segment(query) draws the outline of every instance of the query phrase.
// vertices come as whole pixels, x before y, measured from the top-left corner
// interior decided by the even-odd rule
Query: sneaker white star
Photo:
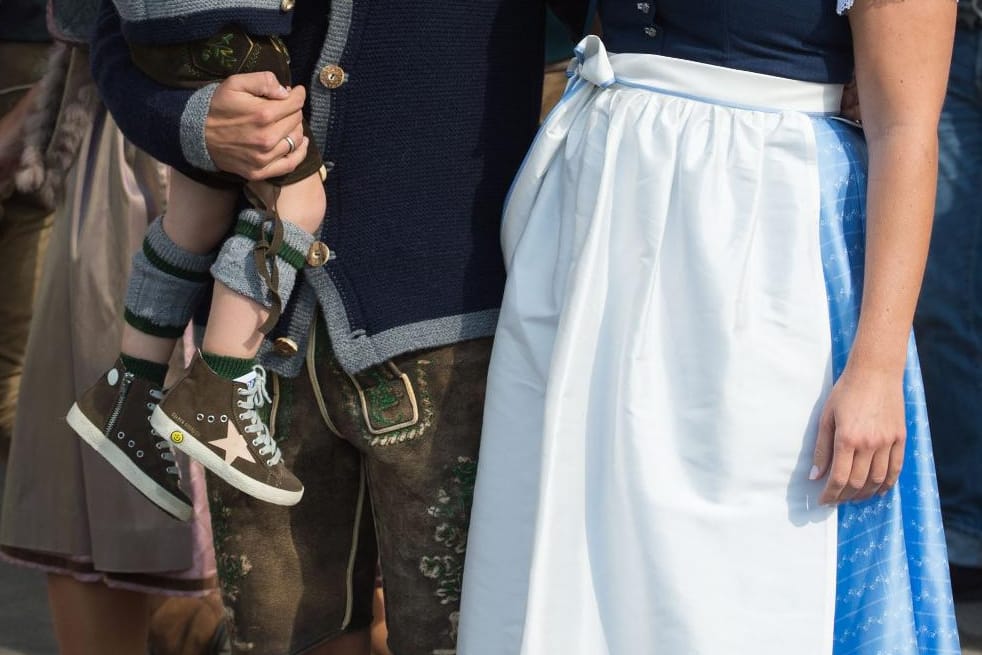
[[[283,506],[294,506],[303,496],[303,484],[287,469],[282,454],[260,412],[272,402],[266,387],[265,371],[256,364],[250,373],[233,380],[223,378],[207,366],[200,354],[196,354],[186,374],[171,388],[152,414],[151,425],[157,433],[168,435],[173,445],[235,488],[257,499]]]
[[[224,460],[226,464],[232,464],[238,457],[252,463],[256,462],[249,450],[244,438],[235,426],[232,421],[228,421],[227,426],[227,436],[221,439],[210,441],[209,444],[225,451]]]

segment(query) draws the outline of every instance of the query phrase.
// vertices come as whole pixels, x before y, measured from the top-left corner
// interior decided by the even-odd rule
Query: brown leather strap
[[[256,206],[264,211],[272,227],[272,234],[268,239],[264,221],[253,252],[255,266],[258,273],[269,289],[271,300],[270,313],[259,329],[262,334],[267,334],[274,328],[282,313],[282,300],[279,294],[279,280],[278,267],[276,259],[283,242],[283,229],[282,222],[275,208],[280,191],[279,187],[273,187],[272,210],[256,197],[251,198]]]

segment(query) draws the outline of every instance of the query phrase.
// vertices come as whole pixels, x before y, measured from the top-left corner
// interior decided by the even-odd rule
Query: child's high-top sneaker
[[[298,503],[303,493],[303,485],[284,465],[281,454],[258,410],[270,401],[265,384],[265,370],[256,365],[251,373],[234,380],[225,379],[212,371],[198,353],[182,379],[173,386],[153,413],[150,424],[174,445],[234,487],[255,498],[279,505],[289,506]]]
[[[75,432],[145,496],[169,514],[180,520],[188,520],[192,514],[192,502],[179,486],[179,475],[173,453],[167,443],[154,433],[150,424],[150,416],[163,396],[159,387],[127,370],[121,359],[79,398],[68,413],[67,420]]]

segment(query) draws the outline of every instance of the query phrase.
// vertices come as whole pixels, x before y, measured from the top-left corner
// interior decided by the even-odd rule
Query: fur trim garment
[[[46,206],[53,209],[63,188],[67,174],[74,162],[83,138],[90,128],[93,116],[99,102],[97,92],[89,74],[88,57],[83,49],[63,44],[55,44],[52,49],[45,74],[39,83],[40,89],[34,105],[25,122],[24,147],[14,181],[17,191],[34,195]]]

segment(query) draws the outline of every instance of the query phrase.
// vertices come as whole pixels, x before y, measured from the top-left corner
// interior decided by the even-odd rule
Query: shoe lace
[[[266,389],[266,373],[262,366],[256,365],[252,368],[256,376],[250,387],[240,387],[237,392],[243,398],[237,402],[238,407],[246,411],[238,415],[241,420],[249,422],[244,429],[245,433],[255,435],[250,443],[257,448],[260,455],[267,456],[266,463],[269,467],[281,462],[282,455],[267,426],[263,421],[257,410],[272,401]]]
[[[174,475],[179,477],[180,473],[175,461],[175,456],[168,442],[162,437],[151,427],[150,430],[152,436],[156,439],[155,446],[159,452],[160,458],[172,464],[165,469],[168,474]],[[150,389],[149,394],[152,401],[147,403],[147,407],[148,413],[147,418],[148,422],[153,411],[163,398],[163,391],[158,389]]]

